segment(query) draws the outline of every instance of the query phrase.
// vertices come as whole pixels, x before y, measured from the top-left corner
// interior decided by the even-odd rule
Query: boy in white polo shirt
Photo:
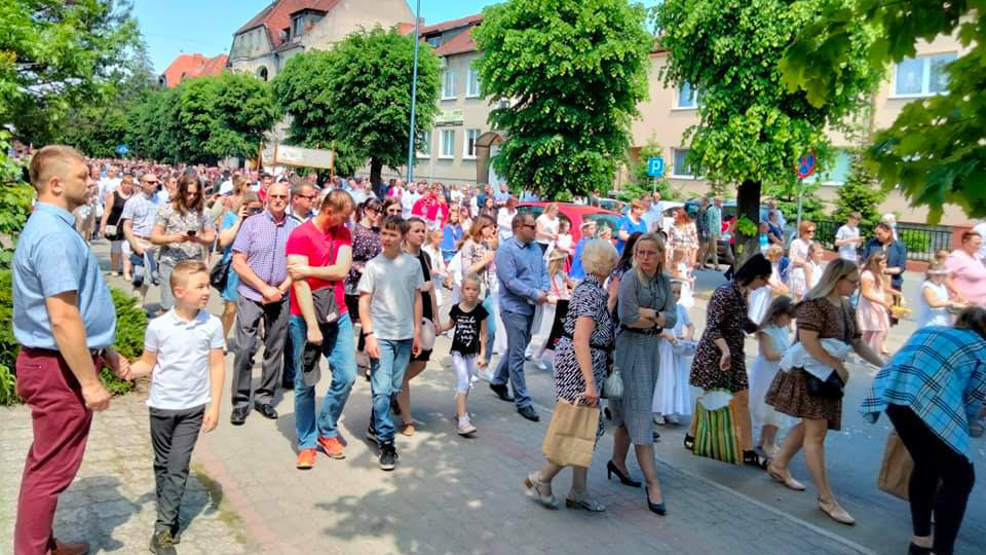
[[[200,261],[185,261],[175,267],[169,280],[175,297],[175,307],[149,323],[146,331],[144,351],[140,360],[132,365],[130,378],[151,374],[149,399],[151,440],[155,451],[154,467],[156,484],[157,518],[150,546],[151,552],[162,555],[174,555],[179,520],[178,513],[188,474],[191,455],[201,429],[208,433],[216,428],[224,379],[223,336],[221,320],[204,310],[210,295],[208,267]]]

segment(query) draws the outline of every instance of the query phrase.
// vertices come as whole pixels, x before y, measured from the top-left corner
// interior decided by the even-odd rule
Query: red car
[[[619,220],[623,217],[619,213],[592,206],[567,203],[557,203],[559,210],[559,217],[571,223],[570,230],[573,240],[573,244],[577,244],[581,237],[581,226],[584,220],[596,221],[597,229],[603,226],[609,227],[615,237]],[[517,206],[518,213],[530,213],[536,218],[541,215],[548,202],[537,202],[533,203],[522,203]]]

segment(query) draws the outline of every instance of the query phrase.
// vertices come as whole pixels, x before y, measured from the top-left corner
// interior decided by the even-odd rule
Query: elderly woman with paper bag
[[[592,512],[604,511],[605,507],[590,497],[587,490],[587,471],[596,442],[603,432],[598,403],[601,388],[607,374],[609,355],[614,345],[614,330],[610,314],[616,303],[616,291],[605,291],[603,284],[618,260],[615,248],[605,240],[593,240],[586,245],[582,254],[582,263],[588,275],[572,293],[562,335],[557,347],[554,373],[557,402],[542,446],[547,463],[540,471],[529,474],[525,480],[525,494],[547,507],[555,506],[555,499],[551,491],[551,481],[563,467],[572,465],[573,473],[572,487],[566,499],[566,506],[583,508]]]

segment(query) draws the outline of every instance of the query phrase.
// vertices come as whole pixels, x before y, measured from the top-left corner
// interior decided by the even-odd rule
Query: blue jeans
[[[486,320],[487,328],[487,344],[486,351],[484,354],[487,361],[491,360],[493,355],[496,327],[496,319],[494,315],[494,310],[492,296],[487,296],[482,303],[483,308],[487,311],[488,315]]]
[[[532,401],[527,391],[524,370],[526,348],[530,341],[534,314],[527,315],[501,310],[500,315],[507,338],[507,354],[502,357],[491,381],[491,385],[506,385],[509,376],[517,408],[531,407]]]
[[[356,363],[353,326],[348,314],[344,314],[334,323],[323,326],[322,352],[328,360],[332,373],[331,384],[322,402],[316,423],[315,406],[315,387],[306,385],[302,375],[295,378],[295,422],[299,449],[310,449],[315,448],[318,435],[329,438],[338,437],[338,420],[346,403],[356,376]],[[296,368],[302,368],[302,357],[307,339],[307,328],[305,320],[301,316],[291,315],[289,331],[292,338],[293,356]]]
[[[393,443],[395,434],[395,427],[391,414],[391,401],[401,390],[406,369],[410,360],[411,351],[413,340],[393,340],[377,339],[381,355],[379,361],[375,361],[371,366],[371,381],[372,403],[371,422],[380,444]]]

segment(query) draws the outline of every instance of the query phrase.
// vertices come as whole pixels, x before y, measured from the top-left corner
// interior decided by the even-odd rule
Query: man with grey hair
[[[273,406],[274,394],[282,373],[283,357],[289,320],[288,290],[292,284],[287,272],[286,242],[289,235],[299,224],[286,214],[289,192],[287,184],[279,183],[270,186],[267,193],[267,210],[244,220],[233,244],[232,268],[240,278],[237,306],[231,424],[242,425],[250,411],[251,403],[263,416],[275,420],[278,415]],[[261,320],[263,324],[264,355],[261,382],[256,391],[252,391],[252,369]]]

